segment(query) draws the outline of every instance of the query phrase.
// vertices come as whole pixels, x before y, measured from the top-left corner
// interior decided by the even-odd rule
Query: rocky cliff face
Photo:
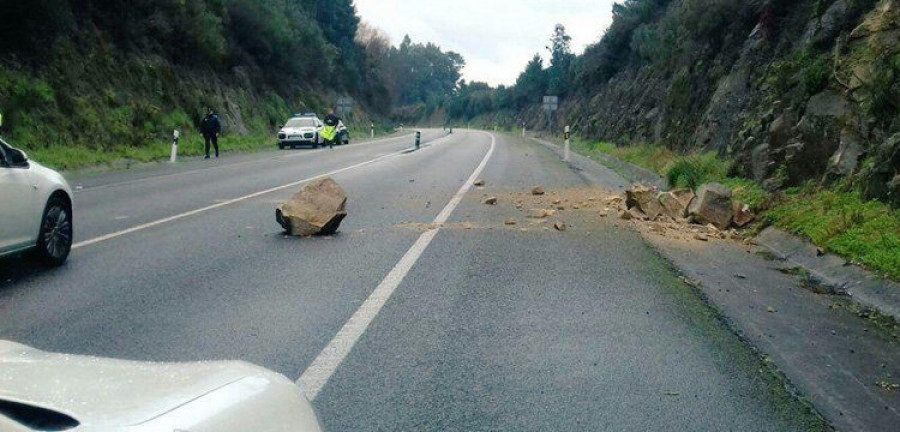
[[[607,81],[565,104],[565,120],[590,136],[626,143],[646,142],[681,150],[714,149],[737,160],[736,173],[751,177],[773,188],[796,185],[806,181],[832,181],[846,177],[860,182],[869,196],[900,204],[900,135],[900,78],[900,0],[811,0],[791,2],[761,2],[756,13],[705,43],[697,43],[664,58],[633,61]],[[646,26],[662,28],[664,22],[685,13],[686,1],[673,1]]]

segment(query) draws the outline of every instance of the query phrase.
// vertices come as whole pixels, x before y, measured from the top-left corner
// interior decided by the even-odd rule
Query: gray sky
[[[467,64],[464,74],[466,81],[484,81],[494,85],[512,83],[537,51],[546,59],[548,54],[545,48],[556,23],[563,23],[573,38],[572,45],[574,51],[580,54],[586,46],[598,40],[611,21],[613,0],[431,0],[355,0],[358,12],[364,21],[385,31],[396,46],[406,33],[416,42],[434,42],[444,49],[458,52],[465,57]]]

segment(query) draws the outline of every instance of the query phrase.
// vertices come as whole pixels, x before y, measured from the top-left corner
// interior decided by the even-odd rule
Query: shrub
[[[720,181],[726,177],[731,165],[729,161],[719,159],[715,153],[708,153],[700,155],[681,157],[676,160],[667,171],[666,176],[668,183],[671,187],[684,187],[695,189],[706,183]]]

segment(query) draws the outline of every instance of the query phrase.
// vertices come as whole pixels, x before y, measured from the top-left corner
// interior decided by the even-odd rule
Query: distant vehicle
[[[297,385],[281,375],[245,362],[149,363],[49,353],[9,341],[0,342],[0,431],[17,432],[51,431],[112,432],[188,431],[195,432],[273,432],[277,431],[321,432],[322,428],[312,407]]]
[[[299,146],[310,146],[314,149],[321,144],[319,134],[324,124],[314,113],[309,113],[305,114],[298,114],[289,119],[283,128],[279,131],[277,136],[279,149],[291,148],[295,148]]]
[[[72,247],[73,235],[72,190],[62,175],[29,159],[25,153],[0,140],[0,258],[34,248],[41,261],[50,266],[60,266],[66,261]]]
[[[338,144],[348,145],[350,141],[350,136],[349,131],[343,123],[344,122],[339,122],[337,129],[338,135]]]

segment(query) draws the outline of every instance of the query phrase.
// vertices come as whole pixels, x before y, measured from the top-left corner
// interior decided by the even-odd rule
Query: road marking
[[[114,183],[104,184],[88,187],[76,186],[76,191],[80,193],[130,185],[144,182],[150,180],[155,180],[198,173],[221,168],[227,168],[236,167],[248,164],[270,161],[277,161],[308,156],[327,151],[329,152],[347,149],[358,148],[374,144],[405,138],[412,138],[412,134],[381,138],[377,140],[369,140],[348,146],[338,146],[333,149],[324,148],[312,150],[300,153],[290,153],[286,154],[280,153],[276,156],[249,160],[203,167],[179,172],[148,176],[148,177]]]
[[[494,151],[496,140],[494,136],[488,133],[491,139],[490,148],[479,165],[468,179],[434,220],[434,228],[423,233],[324,349],[298,379],[297,383],[310,401],[314,400],[366,330],[440,230],[440,225],[446,223],[467,192],[472,188],[474,183],[487,164]]]
[[[72,247],[73,250],[92,245],[160,225],[244,201],[316,180],[321,178],[338,174],[376,163],[389,158],[402,155],[405,150],[391,153],[366,161],[294,182],[235,198],[221,201],[211,205],[168,217],[132,227],[119,231],[76,243]],[[443,141],[451,136],[439,138],[434,142]]]

